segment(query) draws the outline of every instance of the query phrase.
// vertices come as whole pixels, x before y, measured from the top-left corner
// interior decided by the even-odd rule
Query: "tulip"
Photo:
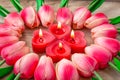
[[[14,65],[17,60],[29,52],[29,47],[26,47],[25,42],[24,41],[21,41],[17,42],[9,46],[2,49],[1,54],[2,58],[5,59],[6,63],[9,65]]]
[[[92,76],[95,69],[97,69],[97,61],[93,58],[87,55],[83,54],[76,53],[72,55],[72,62],[74,63],[78,70],[80,75],[84,77],[91,77]]]
[[[40,59],[36,69],[34,73],[34,79],[37,80],[56,80],[56,76],[53,62],[51,58],[46,56],[42,56]]]
[[[106,15],[102,13],[97,13],[95,14],[86,20],[84,26],[90,29],[91,29],[100,25],[104,24],[109,23],[109,21]]]
[[[17,33],[19,32],[14,30],[14,26],[13,26],[6,24],[0,24],[0,37],[5,36],[14,36],[19,37],[23,36],[19,33]]]
[[[54,21],[54,17],[55,17],[53,8],[51,6],[47,5],[43,5],[39,10],[38,13],[39,19],[40,17],[41,22],[44,27],[49,27]]]
[[[80,80],[79,77],[77,70],[74,64],[70,61],[66,59],[63,59],[57,63],[56,66],[56,70],[57,80]]]
[[[4,23],[5,22],[7,24],[9,24],[15,27],[14,28],[14,29],[21,33],[22,31],[23,33],[25,26],[24,28],[24,23],[22,19],[18,13],[17,12],[13,12],[9,14],[5,17]]]
[[[38,27],[40,23],[37,13],[34,9],[34,8],[30,6],[30,7],[25,8],[20,12],[20,16],[21,16],[24,22],[27,27],[32,28]]]
[[[100,38],[96,38],[94,42],[95,42],[95,44],[99,45],[105,48],[111,52],[113,57],[117,56],[117,55],[119,51],[120,45],[118,40],[112,38],[104,37],[98,37]]]
[[[92,46],[87,46],[85,49],[85,53],[89,56],[93,57],[95,60],[96,58],[96,60],[98,63],[100,69],[106,68],[108,66],[108,62],[112,60],[112,53],[106,49],[98,45],[94,44],[90,45]]]
[[[18,37],[14,36],[2,36],[4,37],[0,37],[0,53],[1,55],[1,50],[5,47],[12,45],[14,43],[18,42],[19,38],[18,40]]]
[[[103,24],[101,25],[96,27],[91,30],[92,36],[92,38],[102,37],[106,37],[115,38],[117,37],[117,29],[115,28],[116,27],[111,24]]]
[[[14,68],[14,73],[18,75],[19,75],[19,77],[28,79],[31,78],[34,74],[34,72],[39,60],[39,56],[37,54],[33,53],[30,53],[22,57],[15,63]]]
[[[72,15],[73,17],[72,13],[68,8],[64,7],[65,8],[59,8],[57,12],[57,16],[56,19],[57,17],[57,22],[60,22],[61,24],[65,24],[69,26],[71,26],[72,20]]]
[[[73,29],[82,29],[86,20],[91,16],[91,12],[86,8],[85,7],[81,7],[75,10],[77,11],[74,12],[73,21]]]

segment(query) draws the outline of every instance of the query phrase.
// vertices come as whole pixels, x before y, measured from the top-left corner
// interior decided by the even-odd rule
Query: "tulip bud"
[[[9,14],[8,14],[6,18],[5,16],[5,22],[6,24],[10,24],[10,25],[14,26],[14,30],[16,30],[21,33],[22,32],[23,32],[25,28],[24,23],[22,19],[18,13],[17,12],[13,12]]]
[[[95,60],[96,58],[96,60],[98,63],[100,69],[106,68],[108,66],[108,62],[112,60],[112,53],[110,52],[106,49],[98,45],[92,44],[94,45],[88,46],[85,48],[85,53],[89,56],[93,57]]]
[[[86,20],[85,24],[83,25],[86,27],[90,29],[91,29],[97,26],[104,24],[109,23],[109,21],[106,15],[102,13],[97,13],[95,14]]]
[[[12,36],[21,37],[22,35],[13,29],[13,26],[6,24],[0,24],[0,37],[5,36]]]
[[[57,63],[56,66],[56,70],[57,80],[79,80],[79,76],[76,68],[72,62],[66,59],[63,59]]]
[[[38,13],[39,19],[40,17],[41,22],[44,27],[49,27],[54,21],[54,17],[55,17],[53,8],[51,6],[47,5],[43,5],[39,10]]]
[[[99,45],[105,48],[111,52],[114,58],[116,56],[119,51],[120,45],[118,40],[112,38],[104,37],[98,37],[100,38],[96,38],[94,42],[95,42],[95,44]]]
[[[14,68],[14,72],[15,74],[19,74],[20,72],[20,77],[23,78],[29,79],[30,78],[34,75],[34,72],[39,60],[39,56],[37,54],[33,53],[30,53],[22,57],[15,63]]]
[[[40,23],[37,13],[34,9],[34,8],[30,6],[30,7],[25,8],[20,12],[20,16],[21,16],[24,22],[27,27],[32,28],[38,27]]]
[[[73,16],[71,11],[67,8],[63,7],[64,8],[59,8],[57,12],[57,16],[56,19],[57,17],[57,22],[61,22],[59,23],[64,24],[71,26],[72,20],[72,16]]]
[[[34,73],[34,79],[37,80],[56,80],[56,76],[53,62],[51,58],[46,56],[42,56],[40,59],[36,69]]]
[[[18,37],[14,36],[2,36],[4,37],[0,37],[0,53],[1,55],[1,50],[5,47],[9,46],[14,43],[18,42],[19,38],[18,40]]]
[[[77,11],[74,12],[73,21],[73,29],[82,29],[86,20],[91,16],[91,12],[86,8],[85,7],[81,7],[75,10]]]
[[[91,77],[92,76],[94,71],[97,67],[97,61],[95,59],[84,54],[82,54],[76,53],[72,55],[72,62],[74,63],[78,70],[80,75],[84,77]]]
[[[17,42],[9,46],[2,49],[1,54],[2,58],[5,59],[6,63],[9,65],[14,65],[17,60],[29,52],[29,47],[27,47],[25,46],[25,42],[24,41],[20,41],[18,42]]]
[[[117,29],[115,28],[116,27],[111,24],[103,24],[101,25],[96,27],[91,30],[92,36],[92,38],[102,37],[106,37],[115,38],[117,37]]]

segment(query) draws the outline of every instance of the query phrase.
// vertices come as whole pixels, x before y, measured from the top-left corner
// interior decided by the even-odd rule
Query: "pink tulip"
[[[85,7],[81,7],[75,10],[77,11],[74,12],[73,23],[73,29],[82,29],[86,20],[91,16],[91,12]]]
[[[19,38],[18,40],[18,37],[14,36],[2,36],[4,37],[0,37],[0,56],[1,54],[1,50],[5,47],[12,45],[14,43],[18,42]]]
[[[49,27],[54,21],[55,15],[54,16],[54,11],[52,7],[48,5],[44,5],[39,9],[38,14],[40,19],[43,26],[45,27]]]
[[[91,30],[92,36],[92,38],[102,37],[106,37],[115,38],[117,37],[117,29],[115,28],[116,27],[111,24],[103,24],[101,25],[96,27]]]
[[[21,16],[24,22],[27,27],[32,28],[38,27],[40,23],[37,13],[34,9],[34,8],[30,6],[30,7],[25,8],[20,12],[20,16]]]
[[[57,22],[60,22],[61,24],[65,24],[69,26],[71,26],[72,20],[72,16],[73,16],[71,11],[67,8],[63,7],[64,8],[59,8],[57,12],[57,16],[56,19],[57,17]]]
[[[56,70],[57,80],[80,80],[79,77],[78,73],[76,68],[72,62],[66,59],[63,59],[57,63],[56,66]]]
[[[100,38],[96,38],[94,42],[96,43],[94,44],[97,44],[105,48],[111,52],[114,58],[116,56],[119,51],[120,45],[118,40],[116,39],[105,37],[98,37]]]
[[[39,56],[37,54],[33,53],[30,53],[22,57],[15,63],[14,68],[14,73],[16,74],[20,73],[20,77],[23,78],[29,79],[30,78],[34,75],[35,68],[36,68],[39,60]]]
[[[97,13],[95,14],[86,20],[85,24],[83,25],[86,27],[90,29],[91,29],[100,25],[108,23],[109,21],[106,15],[102,13]]]
[[[84,77],[91,77],[93,75],[93,71],[97,68],[97,61],[93,58],[86,55],[84,54],[76,53],[72,55],[72,62],[74,63],[78,70],[80,75]]]
[[[5,36],[15,36],[19,37],[23,36],[19,33],[17,33],[19,32],[14,30],[14,26],[13,26],[6,24],[0,24],[0,37]]]
[[[106,68],[108,66],[108,62],[112,60],[112,53],[110,52],[106,49],[98,45],[92,44],[92,45],[85,48],[85,52],[87,55],[92,57],[97,60],[98,64],[100,69]]]
[[[53,62],[51,58],[46,56],[42,56],[40,59],[36,69],[34,73],[34,79],[37,80],[56,80],[56,76]]]
[[[13,12],[9,14],[8,14],[6,18],[5,16],[5,22],[6,24],[10,24],[10,25],[14,26],[14,29],[20,32],[20,33],[24,31],[25,28],[24,23],[22,19],[18,13],[17,12]]]
[[[26,47],[25,42],[24,41],[21,41],[17,42],[9,46],[2,49],[1,54],[2,58],[5,59],[6,63],[9,65],[14,65],[17,60],[29,52],[29,47]]]

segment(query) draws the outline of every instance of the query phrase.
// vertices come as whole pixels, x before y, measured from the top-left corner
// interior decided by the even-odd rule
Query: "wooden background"
[[[101,7],[94,12],[95,13],[99,12],[103,12],[110,18],[115,17],[119,15],[120,17],[120,0],[107,0]],[[117,72],[110,67],[107,68],[103,70],[98,71],[103,78],[105,80],[120,80],[120,73]],[[70,0],[69,4],[68,8],[69,7],[71,11],[73,11],[77,8],[81,6],[89,6],[87,5],[91,2],[88,0]],[[25,32],[23,34],[23,38],[22,36],[21,40],[26,41],[27,45],[31,48],[31,40],[33,31],[37,29],[31,29],[33,30],[26,28]],[[9,0],[0,0],[0,5],[4,6],[6,8],[10,11],[13,12],[11,11],[16,11],[16,10],[12,5]],[[60,0],[45,0],[45,4],[48,4],[52,6],[55,10],[56,12],[59,7]],[[32,6],[35,8],[36,6],[35,0],[20,0],[20,1],[23,6],[23,7]],[[90,30],[86,29],[81,30],[85,33],[85,37],[87,41],[87,43],[89,46],[92,42],[93,44],[93,39],[92,41],[90,34]],[[4,19],[5,18],[0,17],[0,23],[3,23]],[[89,80],[91,79],[84,78],[79,79],[82,80]],[[119,33],[117,38],[120,40],[120,35]],[[116,27],[120,27],[120,24],[119,24],[117,25],[116,26]],[[7,66],[5,63],[2,67]],[[0,80],[5,80],[5,78],[1,79]],[[38,27],[41,28],[42,28],[42,26]],[[31,51],[32,53],[32,48]]]

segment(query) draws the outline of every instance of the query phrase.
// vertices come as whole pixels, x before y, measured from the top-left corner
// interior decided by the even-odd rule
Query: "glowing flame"
[[[43,33],[41,29],[39,31],[39,37],[41,38],[43,35]]]
[[[61,29],[61,23],[59,21],[58,24],[57,28],[60,29]]]
[[[74,38],[75,34],[74,36],[74,30],[72,30],[71,33],[71,38]]]
[[[63,45],[60,41],[59,43],[59,47],[60,49],[64,46]]]

